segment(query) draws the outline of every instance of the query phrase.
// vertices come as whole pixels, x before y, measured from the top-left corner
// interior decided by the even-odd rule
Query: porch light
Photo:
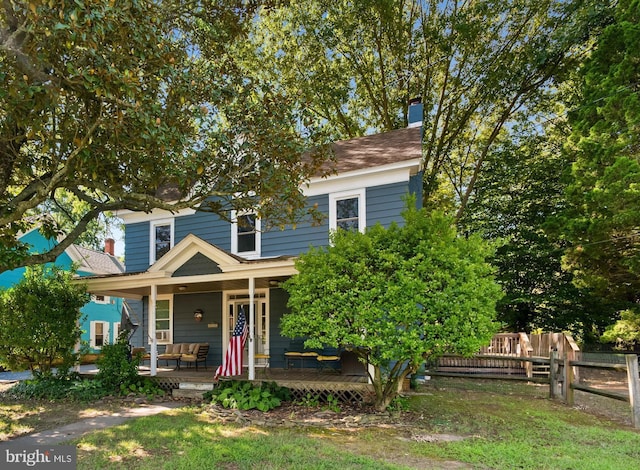
[[[196,309],[194,312],[194,318],[196,322],[198,322],[202,321],[204,311],[200,309]]]

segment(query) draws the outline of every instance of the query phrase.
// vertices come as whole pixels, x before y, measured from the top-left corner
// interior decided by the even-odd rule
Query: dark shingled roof
[[[332,146],[335,156],[335,161],[324,163],[322,170],[329,170],[335,173],[341,173],[391,164],[414,159],[420,159],[422,155],[421,127],[406,128],[368,136],[335,142]]]

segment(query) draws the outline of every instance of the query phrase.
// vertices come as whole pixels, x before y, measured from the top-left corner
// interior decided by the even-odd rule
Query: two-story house
[[[400,222],[406,193],[415,193],[419,205],[422,193],[422,153],[421,134],[422,104],[410,107],[410,126],[404,129],[334,143],[335,167],[331,176],[314,178],[302,189],[310,207],[316,205],[326,216],[323,225],[302,224],[282,230],[261,231],[261,220],[250,213],[232,215],[230,223],[210,213],[188,210],[172,214],[165,211],[120,214],[125,224],[125,274],[93,278],[88,281],[90,293],[124,297],[137,313],[139,327],[132,339],[133,346],[146,346],[151,352],[151,374],[155,376],[157,351],[164,343],[209,343],[208,365],[221,364],[240,309],[249,315],[250,332],[245,359],[252,379],[255,365],[268,356],[270,367],[284,367],[284,352],[292,347],[291,340],[280,335],[279,320],[287,310],[287,294],[279,285],[295,273],[295,257],[312,246],[328,246],[330,232],[338,227],[361,230],[377,223],[387,226],[393,221]]]
[[[99,352],[103,344],[114,342],[118,337],[121,319],[122,299],[116,297],[93,294],[91,300],[81,310],[81,322],[80,327],[82,331],[81,341],[87,344],[92,352]],[[76,245],[71,245],[57,258],[53,264],[62,269],[68,270],[74,268],[79,277],[122,274],[125,270],[123,265],[114,255],[114,239],[107,239],[104,252],[92,250]],[[57,244],[56,239],[48,239],[35,229],[20,236],[20,240],[28,244],[31,251],[35,253],[47,251]],[[25,268],[19,268],[0,273],[0,288],[8,288],[20,282],[25,272]]]

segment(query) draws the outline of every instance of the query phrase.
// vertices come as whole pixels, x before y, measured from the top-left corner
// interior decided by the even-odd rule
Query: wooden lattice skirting
[[[299,401],[309,397],[309,396],[321,402],[326,402],[330,396],[342,403],[369,403],[373,402],[375,394],[372,386],[364,383],[300,382],[284,381],[276,381],[279,385],[290,389],[293,401]],[[169,392],[174,389],[178,389],[181,382],[186,380],[176,377],[152,377],[151,379],[162,389]],[[254,381],[258,383],[264,382],[261,380]]]
[[[364,383],[316,382],[302,382],[276,381],[279,386],[286,387],[291,391],[292,401],[299,401],[309,397],[316,399],[321,402],[326,402],[330,396],[342,403],[348,404],[373,403],[375,394],[372,386]],[[264,381],[255,381],[259,383]]]

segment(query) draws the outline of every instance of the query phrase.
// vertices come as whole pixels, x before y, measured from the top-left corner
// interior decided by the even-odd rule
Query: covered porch
[[[132,347],[144,347],[149,357],[148,375],[156,376],[163,372],[158,362],[158,355],[164,352],[168,344],[195,343],[210,345],[206,365],[215,367],[222,363],[239,312],[243,311],[248,323],[249,332],[245,354],[248,378],[256,379],[256,369],[264,365],[265,358],[278,357],[289,347],[288,340],[279,336],[279,319],[286,311],[286,294],[280,287],[281,283],[296,273],[293,257],[284,257],[256,260],[247,260],[228,253],[193,235],[188,235],[146,271],[112,276],[98,276],[82,279],[90,293],[123,298],[137,307],[131,309],[138,312],[134,321],[139,327],[131,341]]]

